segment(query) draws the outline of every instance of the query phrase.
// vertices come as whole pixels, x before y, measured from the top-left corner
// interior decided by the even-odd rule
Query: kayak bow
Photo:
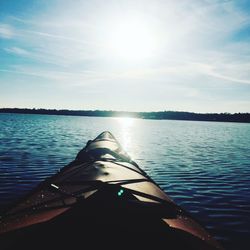
[[[0,242],[3,249],[30,248],[43,249],[48,248],[65,249],[70,247],[83,246],[87,248],[96,249],[100,247],[115,248],[120,247],[136,249],[146,247],[177,249],[222,249],[219,245],[202,226],[180,207],[174,203],[148,175],[130,158],[110,132],[104,132],[95,139],[87,143],[86,147],[79,152],[75,160],[63,168],[56,174],[43,182],[29,194],[7,211],[0,221]]]

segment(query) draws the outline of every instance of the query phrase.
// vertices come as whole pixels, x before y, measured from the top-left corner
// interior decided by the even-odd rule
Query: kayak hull
[[[171,200],[163,191],[126,153],[111,133],[103,132],[94,140],[87,143],[86,147],[81,150],[74,161],[60,170],[60,172],[41,183],[37,188],[7,211],[0,224],[0,241],[6,249],[13,249],[21,246],[27,249],[34,248],[38,249],[51,248],[65,249],[69,247],[85,246],[94,249],[102,247],[112,248],[123,247],[134,249],[141,247],[148,247],[171,246],[171,249],[222,249],[219,245],[202,226],[185,211]]]

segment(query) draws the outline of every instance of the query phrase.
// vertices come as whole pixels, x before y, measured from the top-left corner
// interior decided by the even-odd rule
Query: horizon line
[[[0,110],[16,110],[14,109],[21,110],[36,110],[55,111],[73,111],[71,112],[77,111],[77,112],[81,111],[96,112],[94,111],[109,112],[113,112],[128,113],[132,113],[134,114],[139,113],[155,113],[170,112],[181,113],[200,114],[226,114],[230,115],[239,114],[250,114],[250,112],[233,112],[235,113],[227,112],[199,112],[179,110],[166,110],[148,111],[131,111],[121,110],[95,109],[77,109],[59,108],[61,109],[55,108],[20,108],[14,107],[16,108],[4,107],[0,107]]]

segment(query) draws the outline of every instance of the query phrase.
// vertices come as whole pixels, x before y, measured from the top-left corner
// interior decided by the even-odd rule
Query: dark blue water
[[[226,249],[249,249],[250,243],[250,124],[203,122],[181,121],[165,121],[115,118],[99,118],[60,116],[0,114],[0,211],[3,211],[4,207],[26,193],[40,182],[74,159],[77,153],[89,139],[92,139],[105,130],[111,131],[117,138],[130,155],[169,195],[175,201],[191,213],[221,242]]]

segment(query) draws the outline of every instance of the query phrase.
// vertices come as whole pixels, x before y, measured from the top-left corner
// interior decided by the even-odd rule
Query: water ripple
[[[137,120],[129,127],[125,127],[114,118],[101,118],[28,115],[0,114],[0,213],[6,205],[17,199],[37,185],[40,181],[53,174],[69,162],[73,160],[78,151],[83,147],[88,140],[95,137],[104,130],[109,130],[122,142],[124,138],[124,132],[130,139],[130,143],[126,145],[126,150],[135,160],[168,194],[172,199],[191,213],[228,249],[248,249],[250,242],[250,146],[250,124],[177,121],[159,121]]]

